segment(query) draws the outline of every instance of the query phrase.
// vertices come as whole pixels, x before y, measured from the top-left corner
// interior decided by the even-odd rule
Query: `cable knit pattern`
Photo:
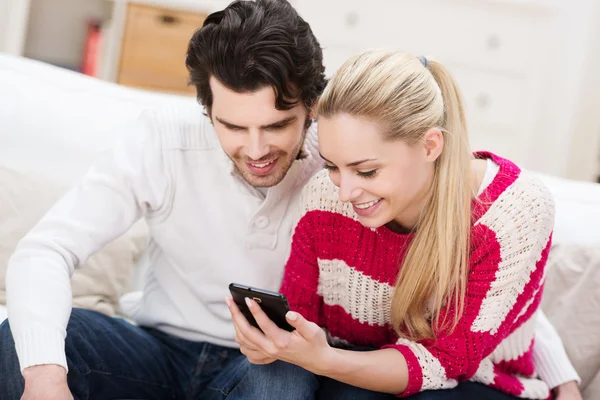
[[[465,310],[454,332],[438,331],[436,340],[412,341],[398,338],[390,325],[390,308],[399,266],[414,235],[394,233],[386,227],[374,229],[364,227],[358,221],[350,205],[339,202],[337,188],[331,183],[326,171],[317,173],[301,194],[301,217],[295,226],[291,255],[287,264],[281,290],[288,298],[291,307],[324,328],[333,342],[378,348],[395,348],[404,355],[409,371],[409,386],[401,396],[407,396],[420,391],[451,388],[461,381],[470,380],[482,383],[518,397],[544,399],[549,397],[549,387],[536,377],[532,356],[535,321],[542,294],[546,261],[551,241],[554,217],[554,205],[549,191],[538,181],[509,161],[488,153],[476,153],[478,158],[492,158],[499,167],[496,177],[472,204],[473,213],[471,234],[470,269],[467,286]],[[441,311],[453,315],[450,307]]]

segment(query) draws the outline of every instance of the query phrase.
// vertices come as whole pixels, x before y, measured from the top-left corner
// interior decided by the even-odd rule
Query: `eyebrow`
[[[352,167],[357,166],[363,163],[370,161],[375,161],[375,159],[362,159],[364,160],[355,161],[347,164],[348,167]],[[322,159],[329,163],[333,164],[335,164],[326,158],[320,153],[319,153]]]
[[[261,129],[266,129],[282,127],[291,123],[292,122],[293,122],[298,118],[295,116],[291,116],[270,124],[260,126]],[[247,129],[247,127],[238,126],[238,125],[229,122],[221,118],[217,117],[215,117],[216,120],[222,124],[227,126],[230,127],[240,129]]]

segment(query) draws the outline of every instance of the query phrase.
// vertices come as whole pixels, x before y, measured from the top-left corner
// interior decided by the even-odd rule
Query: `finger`
[[[240,345],[240,348],[244,347],[251,350],[255,351],[258,350],[250,346],[247,341],[243,339],[240,339],[240,338],[237,333],[234,337],[234,341]]]
[[[238,325],[239,321],[235,312],[235,309],[240,310],[230,297],[225,299],[229,309],[232,316],[233,325],[236,332],[234,339],[240,346],[247,346],[251,348],[254,348],[252,344],[245,338]],[[242,323],[247,321],[242,313],[243,318]]]
[[[309,342],[321,333],[321,328],[316,324],[307,320],[300,314],[296,312],[290,311],[286,314],[286,319],[290,325],[296,328],[296,332]]]
[[[241,312],[233,300],[229,298],[227,302],[235,325],[237,334],[240,340],[242,340],[250,347],[271,355],[274,350],[274,346],[265,336],[261,331],[250,324]]]
[[[240,348],[240,351],[246,356],[250,363],[260,365],[268,364],[276,360],[275,358],[267,356],[264,354],[260,352],[251,350],[246,348]]]
[[[246,298],[246,302],[249,308],[257,323],[266,336],[273,342],[277,343],[275,344],[285,345],[289,337],[289,332],[286,331],[278,327],[266,314],[259,305],[253,300],[249,298]]]

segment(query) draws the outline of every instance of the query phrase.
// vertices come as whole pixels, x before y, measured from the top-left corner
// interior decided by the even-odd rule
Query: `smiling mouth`
[[[276,160],[273,160],[269,161],[261,163],[247,163],[256,168],[265,168],[274,163],[275,161]]]
[[[363,210],[369,209],[379,203],[382,199],[381,198],[376,200],[375,200],[365,203],[358,204],[354,204],[352,205],[358,209]]]

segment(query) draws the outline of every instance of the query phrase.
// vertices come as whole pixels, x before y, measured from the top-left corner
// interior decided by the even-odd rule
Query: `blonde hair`
[[[404,52],[368,51],[347,61],[332,78],[317,105],[317,116],[327,118],[342,113],[366,119],[377,124],[389,140],[403,140],[410,144],[419,144],[427,130],[437,127],[444,133],[444,147],[436,162],[431,194],[416,227],[416,232],[400,268],[391,305],[391,323],[399,336],[413,340],[435,338],[439,329],[455,329],[464,309],[470,241],[471,207],[470,151],[462,101],[457,85],[445,67],[434,60],[420,59]]]

